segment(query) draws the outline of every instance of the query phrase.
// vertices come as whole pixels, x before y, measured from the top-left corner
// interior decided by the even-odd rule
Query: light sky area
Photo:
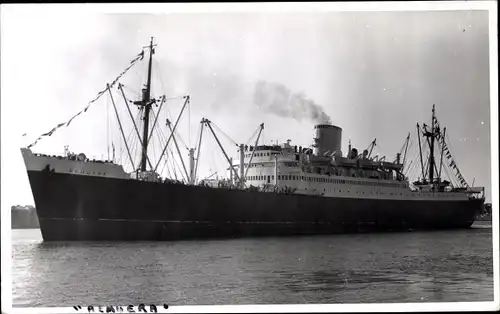
[[[373,152],[392,161],[400,150],[409,131],[415,139],[416,122],[430,124],[432,104],[436,104],[436,113],[441,125],[447,127],[451,151],[463,176],[470,185],[486,187],[487,201],[491,201],[491,137],[488,11],[355,12],[233,13],[109,14],[44,9],[31,6],[27,8],[2,6],[1,27],[1,109],[2,199],[6,193],[11,204],[34,204],[26,172],[19,148],[25,146],[60,123],[68,121],[124,70],[154,35],[157,46],[153,66],[153,96],[191,96],[191,102],[179,125],[179,132],[186,146],[195,147],[202,116],[210,119],[236,142],[247,144],[261,122],[266,125],[260,143],[270,144],[291,139],[293,145],[310,146],[313,140],[316,121],[306,107],[313,105],[322,110],[334,124],[342,128],[342,151],[346,153],[349,139],[358,150],[364,150],[375,137],[378,143]],[[115,143],[117,159],[127,162],[120,133],[109,96],[105,94],[67,127],[63,127],[33,147],[33,152],[63,155],[65,144],[75,153],[83,152],[90,158],[107,158],[109,142]],[[297,109],[258,104],[253,100],[257,82],[267,82],[301,97]],[[199,175],[203,177],[228,165],[206,129],[203,135]],[[122,79],[127,97],[136,100],[146,78],[147,64],[146,59],[136,64]],[[133,128],[120,92],[114,89],[113,96],[128,135]],[[176,98],[166,102],[171,121],[175,119],[182,105],[182,99]],[[229,155],[237,157],[236,147],[219,131],[219,137]],[[151,155],[156,160],[162,148],[158,140],[153,140]],[[158,126],[168,136],[163,111]],[[187,163],[187,148],[179,141],[180,147]],[[139,111],[131,106],[134,116]]]

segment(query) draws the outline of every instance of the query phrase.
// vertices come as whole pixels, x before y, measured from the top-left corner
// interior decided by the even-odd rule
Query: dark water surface
[[[13,230],[12,251],[13,307],[55,306],[60,307],[81,304],[120,305],[145,303],[179,305],[332,303],[493,301],[492,226],[482,224],[468,230],[327,236],[199,241],[122,243],[64,243],[50,244],[42,243],[39,230]]]

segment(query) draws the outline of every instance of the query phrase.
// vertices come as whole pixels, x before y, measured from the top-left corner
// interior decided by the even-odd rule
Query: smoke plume
[[[261,110],[283,117],[291,117],[299,121],[303,119],[309,119],[321,124],[331,124],[331,119],[323,110],[323,108],[305,95],[301,93],[293,93],[286,87],[280,84],[263,81],[259,81],[255,85],[253,97],[254,104]]]

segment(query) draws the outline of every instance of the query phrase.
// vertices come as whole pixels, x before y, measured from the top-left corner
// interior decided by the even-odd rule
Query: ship
[[[140,140],[141,150],[140,163],[129,172],[118,161],[89,159],[84,153],[72,153],[67,148],[63,157],[33,152],[34,143],[21,149],[35,203],[43,241],[165,241],[194,239],[336,234],[347,233],[469,228],[484,205],[484,187],[470,187],[461,174],[447,146],[445,128],[441,128],[433,104],[430,124],[417,125],[419,160],[411,165],[420,166],[421,174],[413,183],[403,170],[412,168],[406,157],[410,137],[409,133],[401,150],[392,161],[371,155],[377,139],[366,149],[359,151],[349,143],[348,152],[342,153],[342,128],[332,124],[319,124],[314,127],[315,135],[310,146],[294,146],[289,140],[281,144],[264,145],[258,142],[265,124],[259,125],[255,142],[250,145],[239,144],[235,162],[227,153],[214,131],[214,123],[206,118],[202,118],[200,135],[195,147],[189,149],[189,162],[182,164],[187,180],[181,181],[161,175],[148,154],[148,144],[154,128],[158,126],[156,118],[151,127],[151,109],[160,103],[160,110],[165,98],[151,98],[151,83],[152,61],[156,45],[151,40],[129,66],[144,59],[145,52],[149,52],[147,82],[143,85],[141,99],[137,101],[124,101],[132,118],[131,110],[126,103],[133,103],[142,116],[143,122],[142,136],[134,123],[135,133]],[[203,130],[213,135],[227,163],[227,172],[224,178],[200,180],[197,175]],[[174,125],[167,121],[170,134],[162,153],[162,157],[168,145],[177,145],[175,134],[179,120],[190,97],[184,95],[184,105]],[[103,95],[119,82],[118,78],[98,95]],[[444,172],[455,176],[454,182],[444,179]],[[121,134],[126,145],[126,139],[120,122]],[[61,124],[44,135],[50,136]]]

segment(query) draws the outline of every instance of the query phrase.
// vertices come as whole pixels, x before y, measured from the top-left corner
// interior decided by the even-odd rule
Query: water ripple
[[[112,304],[167,303],[172,305],[302,303],[422,302],[493,301],[492,228],[476,228],[471,230],[378,234],[346,235],[286,238],[241,239],[236,240],[123,243],[43,243],[38,230],[13,230],[13,306],[72,306],[76,304]]]

